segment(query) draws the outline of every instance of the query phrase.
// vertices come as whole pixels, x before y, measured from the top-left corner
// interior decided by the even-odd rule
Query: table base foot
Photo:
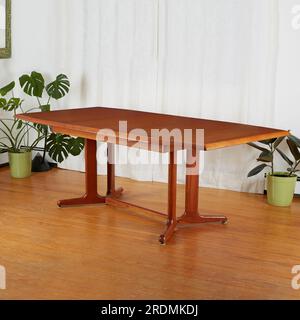
[[[228,219],[226,216],[222,215],[213,215],[195,214],[189,214],[185,213],[179,218],[178,218],[177,222],[183,224],[181,223],[189,224],[202,223],[206,223],[219,222],[223,224],[227,224],[228,223]]]
[[[170,238],[171,238],[173,234],[176,230],[177,221],[172,221],[167,223],[167,226],[163,234],[160,235],[159,240],[160,244],[165,245]]]
[[[100,203],[105,203],[105,197],[103,197],[99,195],[91,196],[85,195],[85,196],[77,198],[60,200],[57,203],[58,206],[61,207],[81,205],[95,204]]]
[[[118,188],[113,191],[111,191],[107,192],[107,197],[115,198],[119,198],[122,194],[124,190],[122,187],[120,187]]]
[[[168,222],[165,230],[163,234],[161,234],[159,238],[159,242],[164,245],[171,239],[175,231],[177,226],[180,227],[180,225],[184,224],[188,224],[205,223],[219,222],[223,224],[227,224],[229,219],[225,216],[221,215],[213,215],[193,214],[194,215],[188,214],[184,214],[174,222]]]

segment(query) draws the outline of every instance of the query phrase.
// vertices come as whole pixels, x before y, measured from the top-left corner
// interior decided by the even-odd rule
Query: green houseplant
[[[15,118],[16,110],[18,108],[22,108],[21,105],[22,102],[18,99],[10,100],[8,101],[2,98],[0,100],[0,107],[5,110],[13,111],[14,115],[13,119],[0,119],[0,131],[1,135],[0,142],[0,153],[8,152],[9,157],[10,173],[13,178],[25,178],[31,175],[32,157],[31,152],[34,147],[44,138],[40,131],[29,123],[20,121]],[[35,132],[35,137],[31,143],[30,135],[31,130]]]
[[[33,161],[33,171],[46,171],[52,168],[51,167],[46,159],[46,152],[56,162],[61,162],[67,158],[70,154],[76,156],[80,154],[84,147],[84,139],[77,137],[72,137],[68,135],[54,133],[48,126],[34,124],[33,126],[38,130],[43,137],[44,143],[42,147],[34,146],[33,150],[42,152],[42,155],[38,154]],[[28,111],[35,111],[48,112],[52,109],[50,103],[52,99],[57,100],[61,99],[69,92],[70,84],[68,77],[64,74],[60,74],[52,81],[46,84],[43,75],[33,70],[30,74],[24,74],[20,76],[18,82],[23,92],[27,95],[35,98],[37,103],[35,107],[29,109]],[[7,95],[11,95],[11,99],[6,100],[8,104],[10,102],[24,101],[19,98],[14,98],[14,90],[16,83],[14,80],[0,89],[0,95],[5,99]],[[6,111],[11,111],[9,107]]]
[[[253,143],[249,143],[249,145],[261,151],[257,161],[262,162],[248,173],[248,177],[251,177],[261,172],[267,167],[270,171],[267,175],[267,199],[269,204],[277,206],[288,206],[292,203],[297,177],[297,172],[299,172],[300,158],[300,154],[299,150],[300,146],[300,139],[290,134],[287,138],[283,137],[274,139],[259,141],[260,145]],[[288,165],[287,171],[274,171],[274,155],[276,152],[281,156]],[[285,140],[294,159],[292,159],[278,147]]]

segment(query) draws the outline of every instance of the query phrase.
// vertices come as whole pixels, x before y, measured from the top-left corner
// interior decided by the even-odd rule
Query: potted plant
[[[51,170],[51,166],[46,159],[46,152],[55,162],[61,162],[67,158],[70,154],[75,156],[80,154],[84,147],[84,140],[79,137],[73,137],[66,135],[53,133],[50,128],[44,125],[34,124],[33,126],[38,130],[43,137],[44,143],[42,147],[35,145],[32,150],[43,152],[41,156],[38,152],[33,161],[32,170],[37,172]],[[23,74],[18,80],[20,87],[25,94],[36,98],[37,106],[26,111],[38,111],[47,112],[51,110],[50,102],[53,99],[57,100],[62,98],[69,92],[70,84],[67,76],[63,74],[59,74],[54,80],[47,84],[45,82],[43,75],[40,73],[34,71],[29,74]],[[0,89],[0,94],[4,99],[9,93],[12,97],[7,101],[21,101],[20,97],[15,99],[13,91],[16,85],[14,80]]]
[[[8,154],[11,176],[15,178],[24,178],[31,175],[32,158],[31,151],[43,137],[42,137],[40,132],[30,124],[16,119],[16,111],[20,108],[24,112],[22,105],[23,101],[19,98],[15,98],[13,94],[12,94],[11,98],[7,99],[3,97],[6,93],[3,87],[0,92],[0,109],[10,114],[12,113],[12,117],[0,119],[0,152],[2,153],[7,152]],[[30,144],[30,130],[33,130],[37,132],[38,137]]]
[[[267,175],[267,200],[269,204],[277,206],[288,206],[292,203],[297,179],[298,178],[296,173],[299,172],[300,158],[300,154],[299,150],[300,146],[300,139],[290,134],[287,138],[283,137],[260,141],[261,145],[253,143],[249,143],[249,145],[261,151],[261,152],[256,161],[263,162],[254,168],[248,173],[248,177],[251,177],[261,172],[268,167],[270,171]],[[276,151],[285,161],[288,165],[287,171],[274,171],[274,155]],[[294,159],[292,160],[278,147],[284,139],[285,140]]]
[[[10,173],[13,178],[25,178],[31,175],[32,157],[31,151],[38,143],[40,141],[44,138],[36,128],[30,124],[26,122],[21,122],[16,119],[0,119],[0,132],[2,133],[2,137],[0,139],[0,153],[8,152],[9,159]],[[29,132],[32,130],[36,131],[37,135],[33,142],[30,143]]]

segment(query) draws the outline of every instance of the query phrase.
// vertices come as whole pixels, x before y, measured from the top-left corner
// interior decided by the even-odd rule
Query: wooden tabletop
[[[177,128],[183,132],[184,129],[191,129],[196,132],[196,129],[204,129],[204,149],[209,150],[257,141],[289,135],[289,131],[237,123],[195,118],[130,110],[104,107],[69,109],[56,111],[19,114],[17,118],[36,123],[48,125],[53,128],[54,131],[96,140],[97,132],[101,129],[108,128],[113,130],[118,134],[119,124],[119,120],[128,121],[128,131],[137,128],[143,128],[147,133],[147,138],[151,137],[150,133],[151,129],[161,129],[165,128],[169,130]]]

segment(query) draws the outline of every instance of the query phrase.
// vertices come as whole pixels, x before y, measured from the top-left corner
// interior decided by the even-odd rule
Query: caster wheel
[[[161,245],[165,245],[166,244],[165,241],[164,236],[160,236],[159,241],[159,242]]]

